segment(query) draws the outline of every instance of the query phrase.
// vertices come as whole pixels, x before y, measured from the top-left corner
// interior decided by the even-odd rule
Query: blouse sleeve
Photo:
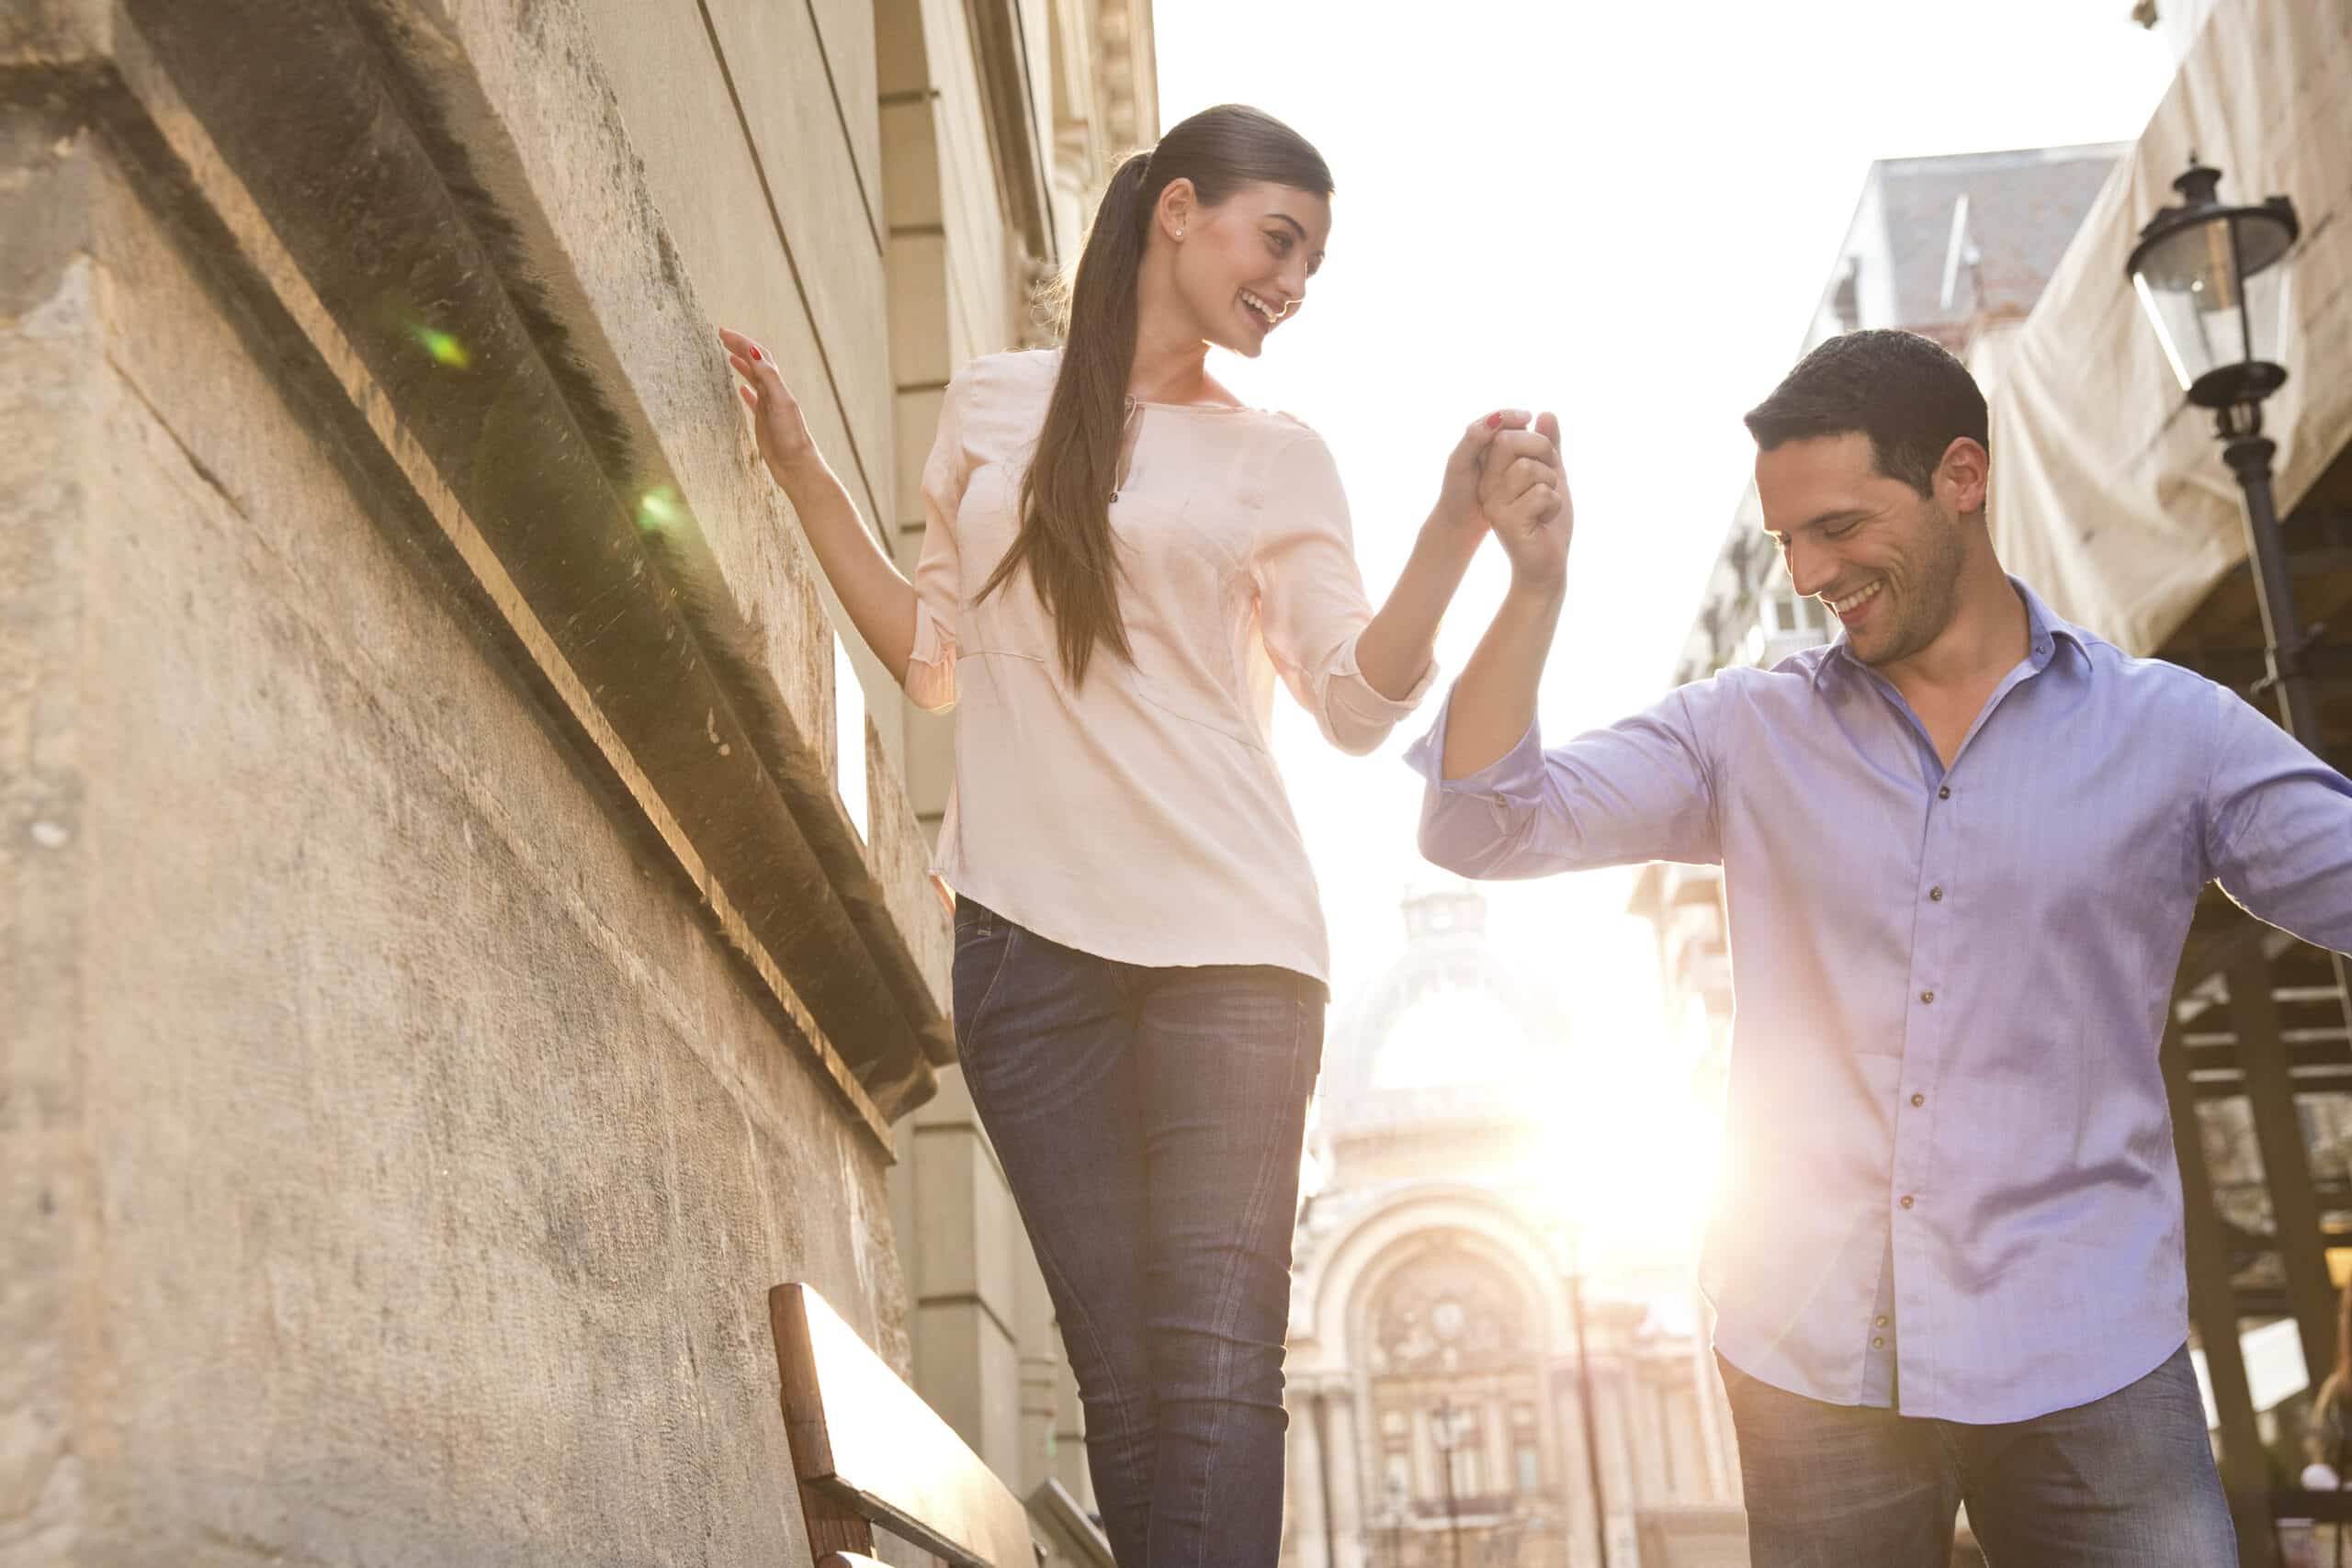
[[[972,468],[964,438],[965,411],[970,389],[960,375],[945,389],[934,443],[922,471],[921,483],[926,526],[912,581],[916,597],[914,637],[902,684],[910,701],[919,708],[937,713],[952,707],[956,701],[956,626],[961,600],[961,568],[955,522]]]
[[[1401,700],[1385,697],[1367,682],[1357,666],[1357,640],[1373,617],[1354,554],[1347,504],[1335,463],[1325,443],[1311,431],[1301,431],[1273,456],[1265,501],[1268,522],[1252,562],[1259,600],[1261,633],[1272,663],[1297,701],[1314,716],[1327,739],[1343,750],[1361,755],[1374,750],[1425,695],[1438,674],[1433,660]]]

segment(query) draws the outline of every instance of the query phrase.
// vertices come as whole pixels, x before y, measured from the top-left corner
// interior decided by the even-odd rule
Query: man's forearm
[[[1454,686],[1449,699],[1442,772],[1450,781],[1477,773],[1510,753],[1535,721],[1539,686],[1562,606],[1564,585],[1528,586],[1515,581],[1487,631]]]

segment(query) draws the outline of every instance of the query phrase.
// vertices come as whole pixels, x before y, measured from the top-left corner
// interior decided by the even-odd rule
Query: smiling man
[[[1561,607],[1571,515],[1498,531],[1514,574],[1504,605],[1412,760],[1428,780],[1420,842],[1430,860],[1472,877],[1515,877],[1655,859],[1724,865],[1736,1009],[1721,1187],[1702,1268],[1740,1444],[1755,1563],[1941,1568],[1962,1502],[1992,1563],[2205,1568],[2237,1561],[2188,1356],[2181,1196],[2157,1046],[2194,903],[2211,880],[2259,917],[2338,952],[2352,946],[2352,785],[2233,694],[2174,665],[2135,659],[2057,617],[1997,563],[1984,519],[1990,459],[1984,400],[1962,364],[1924,337],[1869,331],[1823,344],[1748,416],[1764,516],[1799,590],[1829,604],[1845,628],[1833,645],[1684,686],[1644,714],[1545,751],[1535,726],[1537,683]]]

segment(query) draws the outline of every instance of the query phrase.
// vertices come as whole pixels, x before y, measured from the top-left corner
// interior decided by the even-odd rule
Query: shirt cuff
[[[1367,754],[1384,742],[1402,718],[1412,712],[1434,683],[1438,668],[1432,660],[1402,698],[1392,699],[1380,693],[1362,673],[1356,654],[1361,630],[1338,649],[1326,665],[1294,688],[1328,739],[1342,750],[1356,754]]]
[[[1510,751],[1474,773],[1450,781],[1442,775],[1445,737],[1453,692],[1450,690],[1429,731],[1408,749],[1405,760],[1438,794],[1475,795],[1521,805],[1532,805],[1540,801],[1544,773],[1544,758],[1539,720],[1531,724]]]
[[[955,705],[956,694],[955,673],[956,645],[944,620],[928,604],[917,598],[914,638],[902,685],[910,699],[918,708],[931,712],[944,711]]]
[[[1385,697],[1361,673],[1351,644],[1327,677],[1326,703],[1335,710],[1361,722],[1378,725],[1384,733],[1415,711],[1435,682],[1441,670],[1433,659],[1401,699]],[[1341,715],[1334,711],[1335,720]]]

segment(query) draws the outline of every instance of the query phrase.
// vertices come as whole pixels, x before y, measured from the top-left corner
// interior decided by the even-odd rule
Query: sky
[[[1159,0],[1155,7],[1162,126],[1217,102],[1247,102],[1283,118],[1322,150],[1337,182],[1331,245],[1304,305],[1255,363],[1219,354],[1211,368],[1249,402],[1292,411],[1325,435],[1348,487],[1360,559],[1375,604],[1394,581],[1432,500],[1444,456],[1467,422],[1502,405],[1557,411],[1577,516],[1566,609],[1544,687],[1541,725],[1553,740],[1633,713],[1663,695],[1754,457],[1739,418],[1792,364],[1873,159],[2137,139],[2174,73],[2163,41],[2130,22],[2127,0],[1792,0],[1634,6],[1589,0],[1461,0],[1444,8],[1357,0]],[[1663,1019],[1649,927],[1623,913],[1633,874],[1605,872],[1488,887],[1490,940],[1512,962],[1539,965],[1560,987],[1592,1126],[1673,1126],[1690,1046]],[[1343,757],[1282,698],[1276,749],[1314,863],[1332,931],[1335,1002],[1371,981],[1403,945],[1402,894],[1443,880],[1413,847],[1420,788],[1400,756],[1436,709],[1436,694],[1376,757]],[[1459,671],[1502,593],[1505,570],[1489,544],[1450,613],[1437,651],[1445,671]],[[1645,1116],[1614,1114],[1646,1095]]]

